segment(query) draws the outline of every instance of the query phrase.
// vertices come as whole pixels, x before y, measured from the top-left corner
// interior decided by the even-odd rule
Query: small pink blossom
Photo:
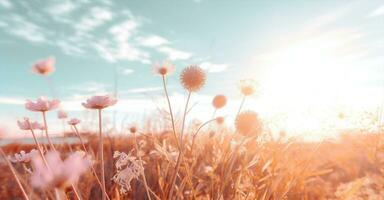
[[[37,112],[44,112],[49,111],[55,109],[59,107],[60,101],[55,99],[56,100],[48,100],[44,97],[40,97],[35,101],[27,100],[27,102],[25,104],[26,109]]]
[[[13,157],[9,156],[9,160],[14,163],[22,162],[26,163],[30,162],[32,158],[36,155],[38,155],[38,151],[34,149],[33,149],[28,153],[27,153],[23,150],[19,152],[21,153],[15,153]]]
[[[40,60],[34,63],[32,68],[33,72],[37,73],[38,74],[44,75],[46,76],[54,72],[55,70],[54,63],[55,65],[55,59],[52,57],[48,57],[50,58]]]
[[[68,122],[69,125],[73,125],[74,126],[81,122],[82,121],[76,118],[71,118]]]
[[[68,114],[64,111],[63,110],[59,110],[57,113],[58,120],[59,119],[64,119],[68,118]]]
[[[112,106],[117,103],[117,99],[112,96],[108,95],[103,95],[105,96],[94,96],[88,99],[87,99],[86,103],[82,103],[82,104],[85,108],[92,109],[103,109],[107,107]]]
[[[55,151],[49,151],[45,156],[49,167],[46,166],[41,156],[34,156],[32,159],[32,165],[34,170],[31,176],[31,185],[36,188],[47,188],[51,187],[60,188],[64,188],[68,186],[77,182],[82,174],[86,172],[92,164],[91,158],[83,152],[79,151],[71,154],[63,161],[60,156],[59,152]]]
[[[175,67],[172,63],[165,61],[164,62],[155,64],[154,68],[153,69],[154,73],[157,74],[164,76],[165,75],[173,73],[175,71]]]
[[[30,120],[28,118],[24,118],[24,120],[23,121],[19,121],[18,119],[17,123],[18,125],[21,130],[33,130],[35,129],[44,130],[44,126],[41,124],[37,122],[28,121]]]

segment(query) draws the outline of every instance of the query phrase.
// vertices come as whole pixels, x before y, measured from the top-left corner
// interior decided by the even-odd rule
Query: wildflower
[[[122,194],[126,194],[131,188],[130,184],[132,180],[137,179],[135,180],[139,180],[139,176],[144,172],[144,168],[142,166],[143,163],[135,157],[131,156],[131,152],[128,154],[122,152],[115,151],[113,157],[118,159],[115,165],[117,171],[115,175],[112,178],[113,181],[119,185],[120,185],[120,191]]]
[[[35,101],[27,100],[26,104],[25,105],[26,109],[36,112],[44,112],[49,111],[55,109],[59,107],[60,101],[58,100],[48,100],[44,97],[40,97]]]
[[[253,79],[243,79],[245,80],[241,80],[239,86],[241,92],[244,96],[248,96],[252,95],[255,91],[256,83]]]
[[[55,65],[55,59],[53,57],[49,57],[49,58],[41,60],[38,61],[34,63],[32,68],[33,72],[37,73],[38,74],[47,76],[48,75],[54,72],[55,70],[54,63]]]
[[[84,152],[75,152],[70,155],[63,161],[60,156],[59,152],[55,151],[50,151],[45,156],[48,166],[44,162],[41,156],[34,156],[32,159],[32,165],[34,170],[31,176],[31,185],[36,188],[42,188],[42,189],[51,187],[60,188],[64,188],[74,183],[78,182],[80,176],[88,170],[92,163],[89,156],[84,156]]]
[[[257,113],[256,113],[252,111],[243,111],[236,117],[235,126],[236,126],[236,130],[241,134],[245,136],[259,135],[261,131],[261,123],[258,117]]]
[[[70,125],[74,126],[81,122],[79,119],[75,118],[71,118],[67,123]]]
[[[206,77],[205,73],[204,72],[200,67],[196,66],[189,66],[183,70],[180,76],[180,79],[182,84],[185,89],[191,92],[195,92],[201,89],[205,83]]]
[[[163,76],[173,73],[175,69],[175,67],[172,63],[168,62],[164,61],[166,62],[164,62],[160,64],[156,64],[153,69],[154,73],[158,74],[162,76]]]
[[[213,99],[212,104],[215,109],[219,109],[225,106],[227,102],[227,100],[226,96],[222,95],[216,95]]]
[[[109,95],[106,95],[102,96],[94,96],[88,99],[87,99],[86,103],[82,103],[82,104],[85,108],[92,109],[103,109],[105,108],[113,105],[116,104],[117,100],[117,99]]]
[[[59,119],[64,119],[68,118],[68,114],[64,111],[63,110],[59,110],[57,113],[58,120]]]
[[[44,126],[41,124],[37,122],[33,122],[29,121],[29,119],[25,117],[23,121],[19,121],[18,119],[17,123],[18,125],[21,130],[33,130],[35,129],[44,130]]]
[[[31,161],[32,157],[35,157],[33,156],[38,155],[38,151],[36,149],[32,149],[29,153],[26,153],[26,152],[22,150],[22,151],[19,152],[21,153],[15,153],[13,157],[9,157],[9,160],[14,163],[23,162],[23,163],[27,163]]]

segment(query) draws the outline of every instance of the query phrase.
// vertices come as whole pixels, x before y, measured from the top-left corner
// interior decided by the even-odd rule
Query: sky
[[[116,115],[120,125],[132,121],[140,121],[156,112],[156,108],[165,106],[161,85],[161,79],[152,72],[153,64],[166,60],[175,64],[176,72],[169,77],[168,84],[175,110],[182,110],[186,93],[179,84],[178,73],[187,65],[200,65],[207,73],[207,83],[203,90],[192,96],[192,102],[196,105],[190,117],[206,120],[212,111],[210,104],[212,97],[217,94],[225,94],[229,99],[229,105],[218,114],[232,116],[240,103],[241,96],[238,90],[238,80],[252,78],[258,82],[257,94],[246,100],[245,109],[255,110],[277,130],[286,130],[300,134],[308,133],[329,135],[330,131],[317,131],[326,127],[334,127],[339,113],[358,113],[362,111],[375,111],[383,105],[384,85],[384,2],[380,0],[360,1],[353,0],[291,1],[269,1],[190,0],[167,0],[161,1],[139,0],[100,0],[22,1],[0,0],[0,119],[7,130],[16,130],[16,120],[26,116],[40,120],[40,115],[24,110],[25,100],[45,96],[62,100],[62,108],[72,116],[91,121],[93,114],[81,107],[81,103],[91,95],[113,93],[116,89],[120,103],[106,112],[106,116]],[[35,61],[51,56],[56,59],[56,72],[47,78],[32,73],[31,66]],[[49,122],[58,124],[53,111],[49,116]]]

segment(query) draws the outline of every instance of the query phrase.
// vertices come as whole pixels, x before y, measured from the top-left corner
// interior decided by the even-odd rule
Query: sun
[[[258,65],[264,69],[259,79],[262,89],[261,100],[266,107],[267,112],[277,112],[286,114],[287,118],[282,128],[294,131],[318,131],[324,128],[324,123],[328,123],[322,118],[327,118],[324,112],[333,112],[328,109],[342,102],[346,93],[353,91],[353,87],[348,80],[348,63],[345,52],[352,50],[350,44],[346,45],[345,38],[337,34],[329,35],[325,35],[296,39],[286,43],[276,48],[264,55]]]

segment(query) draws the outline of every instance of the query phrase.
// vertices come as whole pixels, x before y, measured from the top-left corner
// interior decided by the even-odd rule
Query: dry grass
[[[246,139],[223,128],[212,127],[201,134],[196,139],[193,150],[191,147],[191,136],[185,141],[186,147],[186,152],[176,180],[175,198],[182,199],[295,199],[384,199],[384,151],[381,141],[381,134],[376,133],[362,134],[345,134],[339,140],[310,143],[300,142],[290,139],[282,138],[274,139],[267,137],[255,139]],[[149,187],[156,196],[152,194],[152,199],[164,199],[175,166],[178,153],[177,147],[171,132],[161,133],[146,132],[138,135],[142,158],[145,163],[145,174]],[[115,172],[113,152],[118,151],[127,153],[132,151],[136,155],[133,137],[127,136],[106,137],[104,149],[107,186],[108,193],[111,199],[146,199],[146,192],[141,179],[132,181],[131,185],[132,189],[125,195],[119,194],[119,187],[110,180]],[[0,194],[1,199],[22,198],[20,191],[5,164],[1,163]],[[84,199],[100,199],[100,189],[90,171],[81,177],[78,186]],[[9,154],[34,148],[32,145],[11,144],[3,148]],[[89,149],[93,152],[97,153],[98,141],[97,136],[87,135]],[[26,184],[28,179],[21,164],[14,165]],[[26,185],[28,192],[39,199],[45,195],[42,191],[33,190]],[[70,152],[67,145],[58,146],[59,152]],[[72,145],[73,149],[81,150],[81,145]],[[74,198],[69,189],[67,196]]]

